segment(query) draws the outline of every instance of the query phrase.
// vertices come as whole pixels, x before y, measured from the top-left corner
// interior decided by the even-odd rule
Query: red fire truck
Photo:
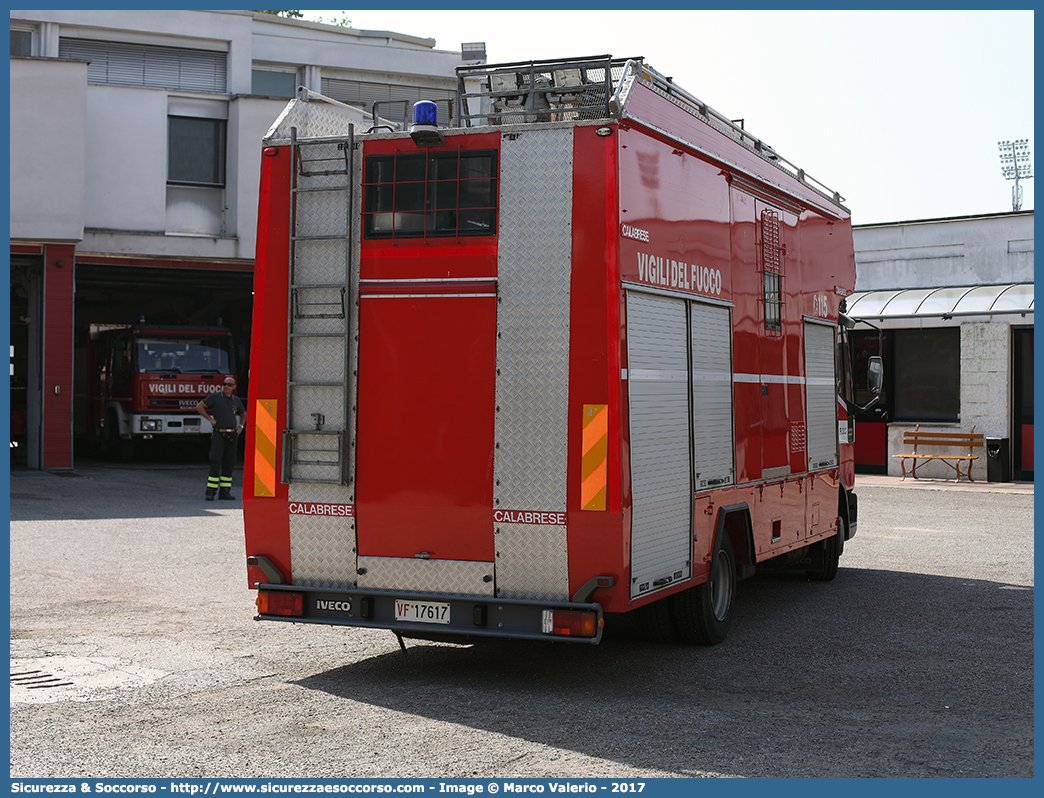
[[[220,389],[225,375],[236,374],[236,354],[231,332],[223,327],[160,325],[138,323],[131,325],[90,324],[87,354],[87,386],[88,432],[92,439],[101,441],[110,454],[121,459],[131,459],[136,441],[163,438],[182,442],[199,441],[211,433],[211,425],[196,413],[195,406],[202,398]]]
[[[736,583],[761,567],[796,567],[815,580],[833,579],[845,541],[856,532],[851,391],[841,304],[856,280],[850,216],[841,199],[766,145],[638,59],[591,58],[460,67],[452,126],[440,126],[434,103],[419,103],[409,132],[375,126],[358,133],[332,105],[301,97],[288,104],[263,143],[244,506],[248,584],[257,591],[258,619],[390,629],[399,637],[461,640],[495,637],[598,643],[606,614],[635,613],[656,639],[715,644],[729,632]]]

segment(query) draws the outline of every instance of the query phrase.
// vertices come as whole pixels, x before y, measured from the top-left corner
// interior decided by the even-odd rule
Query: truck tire
[[[845,529],[843,520],[837,530],[835,535],[815,545],[822,547],[823,557],[823,563],[821,569],[805,571],[807,576],[811,581],[832,581],[836,576],[839,566],[839,560],[843,549]]]
[[[117,462],[127,463],[133,461],[134,451],[134,442],[130,440],[124,440],[120,437],[117,417],[114,412],[110,412],[107,417],[105,432],[105,447],[110,458]]]
[[[640,627],[642,635],[651,642],[673,644],[679,641],[673,610],[670,599],[661,599],[639,608],[636,612],[636,619]]]
[[[115,413],[109,412],[106,417],[103,435],[103,451],[110,459],[118,461],[120,452],[120,441]]]
[[[717,541],[717,569],[705,583],[676,594],[671,597],[679,637],[683,643],[702,645],[716,645],[727,637],[732,622],[732,607],[737,582],[735,559],[730,537],[724,530]]]

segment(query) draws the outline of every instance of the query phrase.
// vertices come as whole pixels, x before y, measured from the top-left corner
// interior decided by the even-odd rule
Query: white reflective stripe
[[[772,375],[748,374],[734,373],[733,380],[738,383],[763,383],[768,384],[809,385],[820,385],[833,384],[833,380],[828,378],[813,378],[809,379],[801,376],[783,375]]]
[[[629,372],[631,380],[681,381],[688,381],[688,371],[680,370],[632,369]]]
[[[704,381],[727,382],[731,380],[733,374],[726,372],[694,371],[692,375],[694,381]]]
[[[424,294],[407,294],[361,294],[359,299],[392,298],[466,298],[496,297],[498,295],[491,293],[470,293],[458,294],[446,293]]]
[[[437,284],[459,282],[475,283],[494,282],[498,281],[496,277],[467,277],[465,278],[391,278],[387,279],[377,278],[362,278],[359,280],[360,284],[401,284],[418,283]]]

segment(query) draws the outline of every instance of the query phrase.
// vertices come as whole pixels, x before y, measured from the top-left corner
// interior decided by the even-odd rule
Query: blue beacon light
[[[445,142],[444,135],[438,128],[438,111],[435,102],[425,100],[415,103],[413,109],[413,121],[410,128],[410,134],[417,147],[439,146]]]

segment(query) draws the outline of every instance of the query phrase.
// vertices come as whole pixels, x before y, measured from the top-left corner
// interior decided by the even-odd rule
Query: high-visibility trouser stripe
[[[607,479],[608,421],[607,405],[583,405],[581,510],[606,510]]]
[[[255,424],[254,483],[254,496],[275,497],[276,471],[276,424],[277,400],[260,400],[256,401]]]
[[[219,476],[208,476],[207,485],[208,490],[214,490],[218,489],[219,485]]]

